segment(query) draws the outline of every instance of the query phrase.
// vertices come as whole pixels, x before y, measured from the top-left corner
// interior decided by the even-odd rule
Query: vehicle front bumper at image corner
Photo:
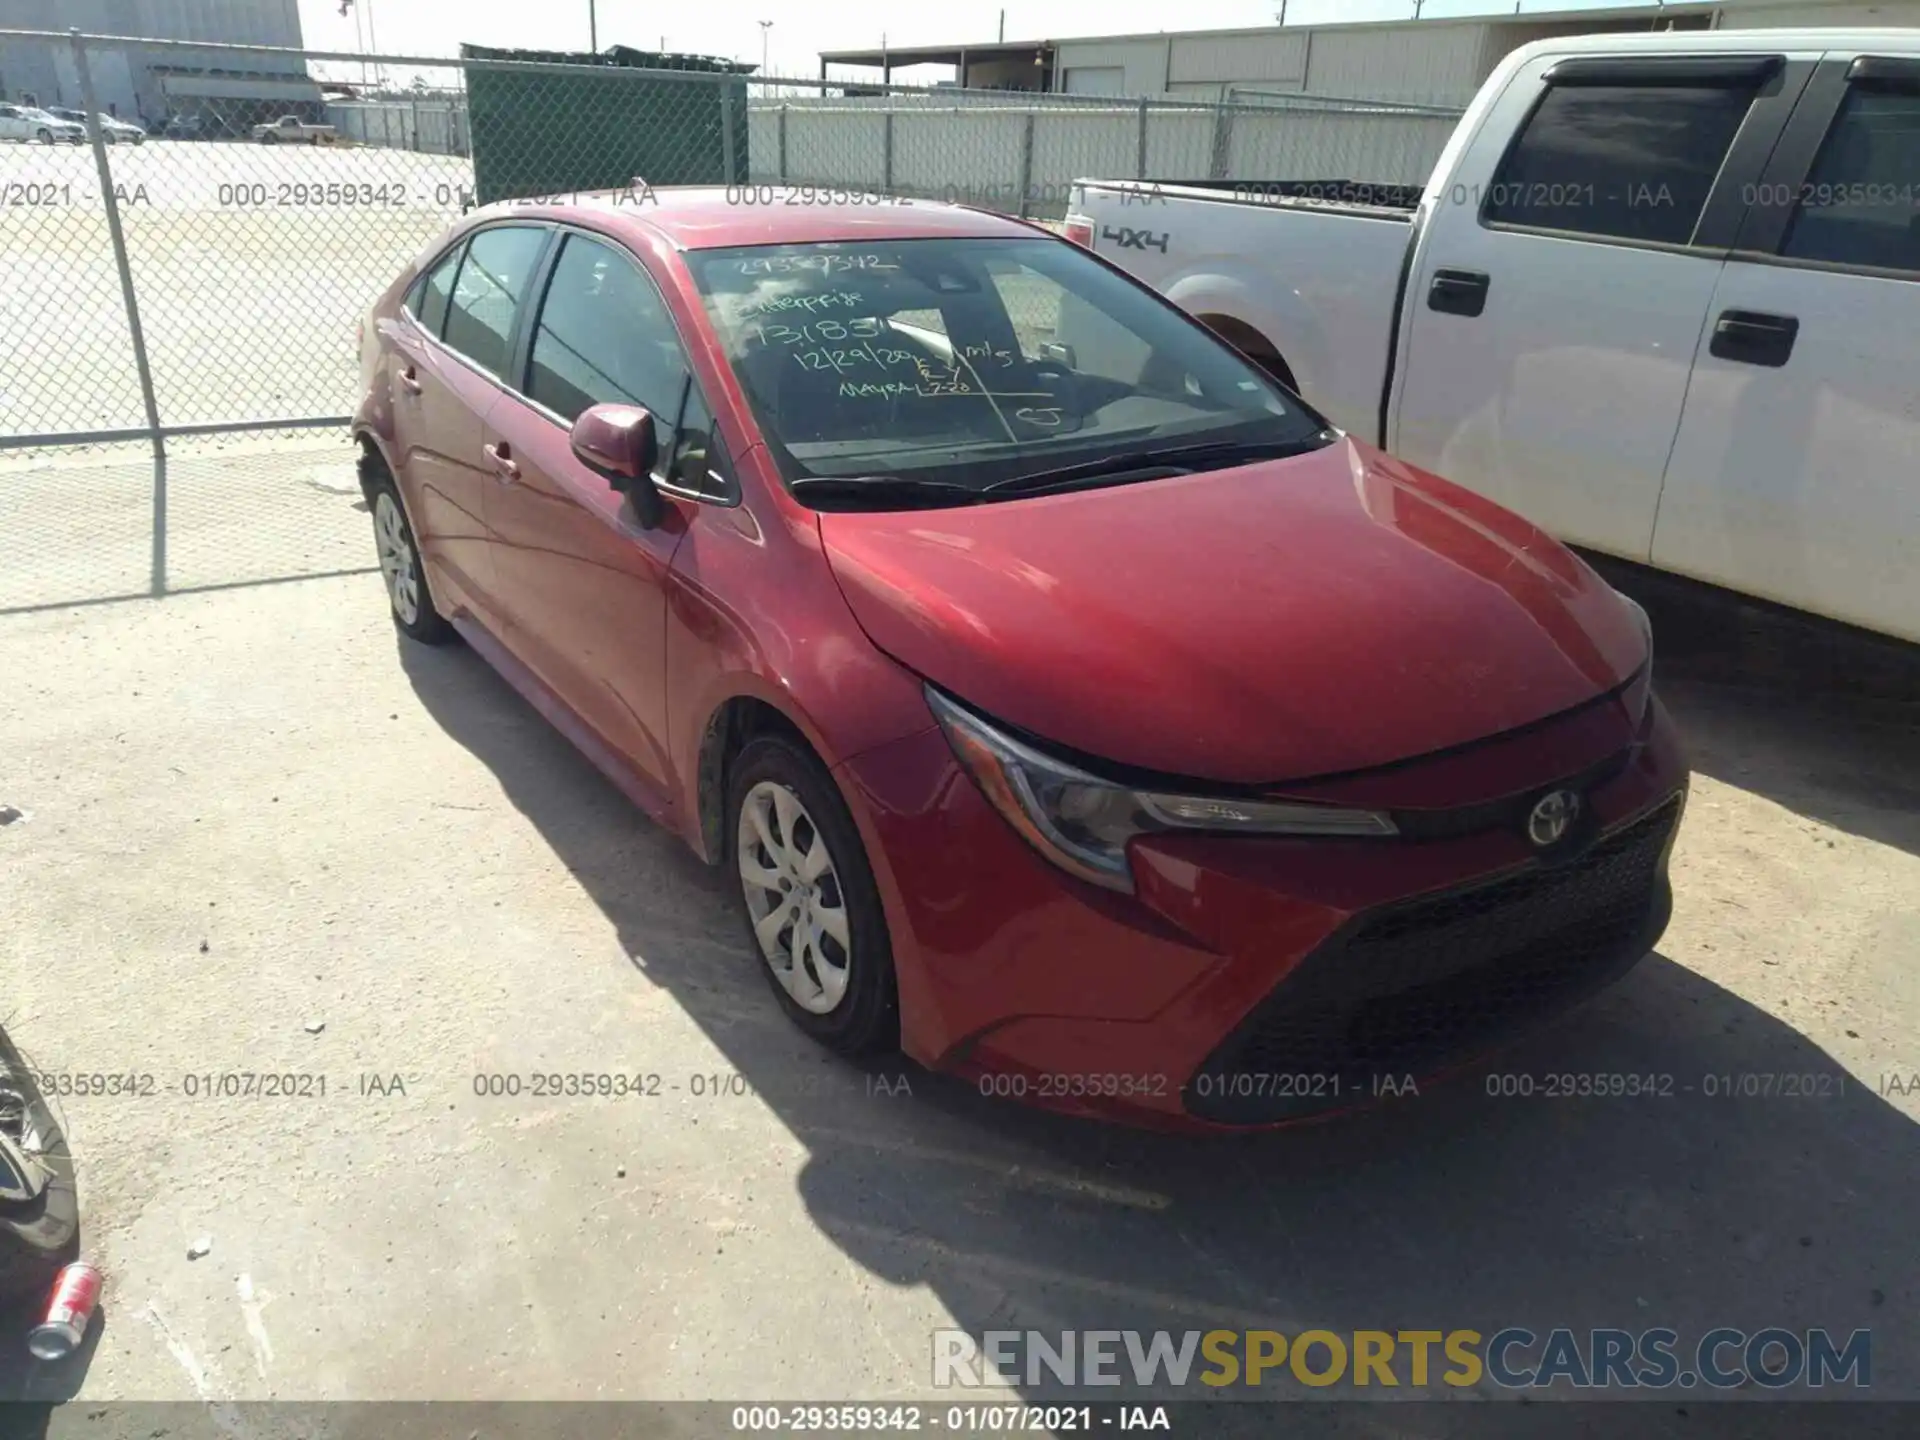
[[[887,910],[899,981],[903,1049],[922,1064],[977,1080],[983,1093],[1136,1124],[1206,1129],[1277,1126],[1366,1106],[1485,1056],[1621,978],[1656,944],[1672,909],[1667,865],[1686,799],[1687,770],[1669,723],[1656,700],[1639,743],[1583,797],[1593,819],[1592,839],[1572,855],[1544,861],[1511,826],[1434,839],[1303,839],[1158,835],[1134,842],[1137,895],[1114,894],[1075,880],[1038,856],[985,801],[935,730],[858,757],[840,771],[868,841]]]

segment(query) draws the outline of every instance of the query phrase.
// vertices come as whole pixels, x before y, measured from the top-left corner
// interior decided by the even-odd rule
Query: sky
[[[667,6],[638,0],[595,0],[599,43],[710,54],[758,64],[762,55],[762,20],[774,22],[765,34],[769,73],[817,77],[820,50],[897,46],[994,41],[1003,8],[992,0],[955,4],[900,4],[882,0],[693,0]],[[589,43],[588,0],[357,0],[344,18],[338,0],[297,0],[306,44],[311,49],[363,50],[370,22],[378,51],[388,54],[453,55],[462,41],[484,45],[585,51]],[[1008,41],[1162,31],[1171,12],[1177,13],[1180,31],[1273,25],[1281,0],[1024,0],[1009,0],[1004,9]],[[1289,25],[1412,17],[1414,0],[1286,0]],[[1514,0],[1423,0],[1422,14],[1430,17],[1514,12]],[[1602,8],[1612,0],[1519,0],[1524,11]],[[895,77],[913,84],[951,76],[951,68],[922,67]]]

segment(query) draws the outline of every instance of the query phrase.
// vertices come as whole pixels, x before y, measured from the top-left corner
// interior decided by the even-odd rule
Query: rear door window
[[[465,247],[456,247],[415,284],[408,298],[408,307],[422,327],[437,339],[444,329],[455,273]]]
[[[1550,86],[1496,173],[1483,213],[1489,223],[1649,243],[1682,245],[1690,241],[1715,179],[1752,104],[1753,91],[1745,87],[1618,84]]]
[[[548,232],[539,228],[506,226],[479,231],[469,243],[453,287],[443,338],[447,345],[493,375],[504,378],[508,362],[509,340],[516,311],[540,254]]]
[[[1781,253],[1796,259],[1920,273],[1920,90],[1856,85],[1847,94],[1802,189]]]

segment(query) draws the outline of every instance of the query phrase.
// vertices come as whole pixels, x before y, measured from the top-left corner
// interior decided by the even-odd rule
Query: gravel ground
[[[1920,1053],[1920,730],[1914,707],[1661,671],[1699,771],[1675,863],[1678,911],[1660,950],[1599,1002],[1499,1062],[1501,1073],[1673,1075],[1674,1094],[1658,1099],[1493,1099],[1475,1075],[1368,1116],[1276,1135],[1214,1140],[1147,1135],[1039,1116],[894,1063],[863,1071],[825,1058],[785,1025],[739,935],[723,883],[642,818],[470,652],[397,644],[375,575],[357,574],[1,615],[0,801],[26,813],[0,830],[0,1021],[46,1070],[154,1077],[151,1096],[69,1097],[88,1251],[108,1277],[104,1325],[77,1362],[5,1383],[85,1399],[905,1397],[929,1395],[932,1329],[1463,1326],[1873,1327],[1875,1394],[1918,1397],[1911,1206],[1920,1178]],[[259,484],[263,514],[298,493],[303,534],[325,570],[364,533],[344,456],[305,451]],[[476,1075],[658,1074],[659,1095],[615,1099],[476,1095]],[[224,505],[179,520],[178,545],[259,572]],[[1709,1077],[1831,1076],[1823,1098],[1708,1098]],[[218,1094],[228,1072],[307,1077],[295,1096]]]

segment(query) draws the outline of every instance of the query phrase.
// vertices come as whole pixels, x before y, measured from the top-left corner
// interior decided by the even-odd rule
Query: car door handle
[[[413,395],[418,395],[422,393],[424,388],[423,382],[418,379],[414,366],[409,366],[397,372],[397,379],[404,390]]]
[[[520,468],[511,457],[510,447],[503,441],[501,444],[488,443],[483,446],[483,452],[503,481],[509,483],[517,481],[520,475]]]
[[[1440,269],[1435,271],[1429,290],[1428,307],[1433,311],[1467,317],[1476,317],[1483,313],[1491,279],[1485,272],[1454,269]]]
[[[1797,317],[1739,310],[1726,310],[1716,320],[1709,348],[1713,356],[1731,361],[1775,368],[1787,365],[1800,327]]]

